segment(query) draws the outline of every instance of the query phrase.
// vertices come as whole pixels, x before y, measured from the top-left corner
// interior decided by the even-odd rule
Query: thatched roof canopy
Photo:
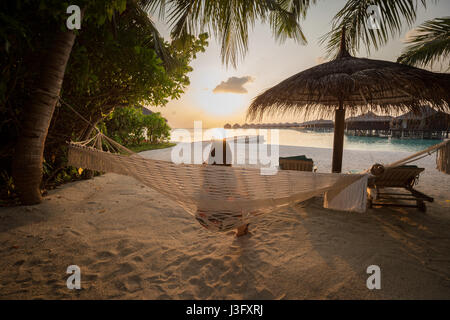
[[[348,115],[370,111],[388,113],[410,111],[415,111],[425,103],[431,104],[435,109],[444,111],[449,110],[450,100],[450,74],[433,72],[393,62],[353,57],[348,53],[343,39],[341,51],[334,60],[316,66],[294,75],[256,97],[247,111],[247,115],[250,119],[261,118],[263,114],[274,115],[287,112],[301,113],[307,117],[313,115],[314,117],[331,115],[341,102]]]
[[[405,119],[410,120],[420,120],[428,117],[433,115],[437,113],[438,111],[428,106],[422,106],[420,109],[420,114],[411,112],[411,111],[395,118],[397,120],[401,120]]]
[[[345,115],[353,115],[370,111],[388,114],[401,111],[411,111],[420,113],[420,105],[429,104],[437,110],[445,111],[450,109],[450,74],[436,73],[421,69],[388,61],[352,57],[348,52],[346,45],[345,27],[343,28],[340,51],[335,59],[298,73],[294,75],[256,97],[247,111],[247,117],[251,119],[257,118],[261,119],[264,114],[299,113],[307,117],[329,116],[334,114],[334,128],[332,172],[341,172],[342,164],[345,123]]]

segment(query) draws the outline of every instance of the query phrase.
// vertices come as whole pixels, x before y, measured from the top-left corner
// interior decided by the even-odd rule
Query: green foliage
[[[188,73],[193,69],[188,65],[198,52],[204,51],[208,36],[204,33],[182,44],[163,41],[146,12],[138,5],[141,1],[129,0],[81,0],[76,3],[83,10],[83,19],[66,70],[61,96],[85,118],[95,124],[114,110],[127,106],[143,104],[163,107],[168,100],[178,98],[189,83]],[[9,175],[15,142],[20,132],[22,118],[25,113],[42,65],[46,58],[46,51],[58,32],[65,31],[65,23],[68,16],[66,9],[72,2],[57,0],[26,0],[22,1],[0,1],[0,164]],[[77,179],[83,177],[67,166],[66,141],[82,139],[89,131],[88,125],[65,106],[57,105],[50,126],[46,142],[43,184],[47,186],[65,181],[70,177]],[[148,139],[158,142],[168,138],[168,129],[153,123],[143,123],[154,132]]]
[[[114,110],[114,112],[100,125],[106,133],[109,136],[118,142],[125,145],[139,145],[143,143],[158,143],[167,142],[170,137],[170,128],[165,120],[159,113],[155,113],[144,115],[141,107],[122,107]]]
[[[424,22],[424,23],[415,29],[415,35],[409,39],[407,43],[410,44],[398,59],[398,62],[411,65],[420,66],[424,66],[428,65],[432,66],[434,62],[437,62],[447,58],[450,53],[450,17],[445,17],[443,18],[438,18]]]
[[[201,34],[198,38],[190,37],[188,42],[182,44],[178,42],[170,43],[157,38],[148,22],[148,15],[141,9],[132,6],[115,19],[114,29],[106,25],[100,28],[88,25],[88,32],[80,34],[72,51],[72,55],[66,71],[66,75],[63,85],[63,98],[81,114],[91,122],[95,124],[115,109],[125,106],[146,105],[163,106],[171,99],[178,99],[189,82],[188,73],[193,69],[188,65],[197,53],[203,51],[207,43],[207,34]],[[65,139],[71,135],[74,139],[87,138],[82,136],[86,125],[69,110],[63,106],[55,116],[55,120],[50,129],[49,139]],[[62,143],[54,141],[55,145]]]
[[[192,47],[199,44],[193,40],[192,46],[182,51],[177,51],[167,43],[162,42],[165,52],[169,52],[176,64],[167,69],[155,50],[155,42],[152,34],[149,34],[146,25],[138,24],[137,20],[143,12],[137,13],[133,11],[125,13],[116,19],[116,26],[113,33],[109,27],[97,29],[93,32],[80,35],[72,53],[73,58],[68,67],[67,73],[71,76],[65,81],[64,92],[72,102],[79,104],[88,103],[90,109],[92,104],[102,104],[104,109],[121,104],[133,105],[139,103],[155,105],[163,105],[167,102],[167,98],[177,99],[189,83],[186,73],[192,70],[188,65],[196,51],[204,48]]]
[[[13,179],[10,175],[6,170],[3,170],[0,175],[0,183],[1,189],[4,194],[0,194],[0,199],[2,198],[6,198],[10,197],[15,194],[15,187]]]

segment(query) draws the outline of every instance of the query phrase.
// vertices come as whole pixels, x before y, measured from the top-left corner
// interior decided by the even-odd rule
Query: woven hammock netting
[[[227,231],[249,223],[252,218],[311,198],[327,192],[335,194],[362,178],[367,177],[367,173],[358,174],[319,173],[285,170],[281,170],[273,175],[262,175],[259,169],[239,167],[189,164],[177,164],[170,162],[145,158],[129,150],[100,133],[89,141],[98,147],[88,146],[88,143],[69,143],[68,165],[103,172],[110,172],[133,177],[140,182],[173,200],[188,212],[193,215],[202,226],[213,231]],[[441,167],[449,172],[450,167],[448,163],[450,142],[441,155]],[[97,148],[106,143],[106,151]]]

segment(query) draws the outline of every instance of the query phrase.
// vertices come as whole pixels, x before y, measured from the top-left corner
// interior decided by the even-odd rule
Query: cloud
[[[223,81],[213,89],[213,93],[232,93],[243,94],[248,93],[247,89],[243,87],[246,83],[253,82],[254,79],[250,76],[245,76],[243,77],[230,77],[225,81]]]

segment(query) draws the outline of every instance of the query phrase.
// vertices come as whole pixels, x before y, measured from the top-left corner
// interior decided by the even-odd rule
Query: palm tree
[[[348,0],[345,5],[334,17],[332,21],[332,30],[326,34],[321,39],[321,43],[327,42],[327,50],[329,56],[336,55],[339,50],[343,27],[345,26],[347,46],[354,56],[363,45],[369,54],[373,45],[376,51],[388,42],[391,37],[400,36],[404,22],[411,28],[416,19],[416,14],[419,4],[426,8],[428,2],[434,3],[438,1],[434,0]]]
[[[44,147],[49,127],[60,93],[64,77],[66,66],[69,59],[76,36],[75,32],[67,30],[65,31],[58,31],[51,46],[43,57],[42,65],[39,76],[35,86],[28,105],[26,106],[20,134],[15,146],[12,170],[13,177],[21,199],[22,203],[27,205],[41,203],[41,197],[40,185],[42,180],[43,158]],[[160,39],[159,35],[150,20],[147,28],[155,35],[155,44]],[[164,52],[160,51],[163,46],[154,45],[156,50],[164,61]],[[110,4],[111,9],[117,9],[118,3]],[[135,10],[136,6],[130,5],[129,10]],[[86,6],[82,10],[82,16],[86,10]],[[98,10],[94,3],[94,10]],[[88,6],[93,4],[91,1]],[[134,0],[129,2],[133,4]],[[91,19],[93,15],[91,11]]]
[[[257,1],[237,0],[233,1],[217,0],[204,1],[200,0],[127,0],[127,8],[133,10],[147,8],[152,9],[159,8],[162,14],[167,3],[171,8],[169,17],[174,21],[173,38],[182,38],[206,27],[220,39],[222,44],[222,58],[225,63],[231,62],[235,67],[238,55],[242,55],[247,51],[248,31],[249,25],[253,25],[257,19],[269,22],[278,39],[293,38],[301,42],[307,42],[300,28],[298,21],[305,11],[306,5],[316,0],[299,0],[295,1],[277,0],[265,0]],[[65,70],[75,39],[75,33],[71,31],[60,31],[44,59],[37,87],[26,109],[20,136],[16,145],[13,163],[13,176],[23,204],[35,204],[41,202],[40,184],[42,179],[43,157],[44,146],[48,130],[62,86]],[[109,4],[111,10],[121,10],[121,2]],[[149,22],[150,32],[154,32],[158,39],[156,28],[152,28],[153,24]],[[88,2],[94,8],[96,2]]]
[[[433,65],[433,63],[449,57],[450,51],[450,17],[446,17],[437,19],[427,21],[414,30],[416,34],[406,41],[410,44],[398,59],[397,62],[417,66],[422,66]]]
[[[215,36],[221,44],[221,56],[223,64],[236,66],[239,58],[243,57],[248,49],[248,31],[258,20],[269,24],[276,39],[280,41],[291,38],[300,43],[306,43],[306,39],[301,29],[299,22],[306,14],[309,7],[317,2],[314,0],[148,0],[127,0],[127,6],[138,4],[143,8],[152,12],[158,11],[161,17],[167,16],[172,28],[172,38],[181,39],[190,34],[196,35],[200,32],[207,31]],[[25,117],[21,135],[16,146],[13,168],[13,175],[24,204],[32,204],[41,202],[40,186],[44,145],[48,129],[60,91],[66,66],[76,36],[71,31],[61,32],[50,51],[45,57],[38,87],[33,95]],[[357,51],[361,40],[368,47],[373,44],[377,49],[379,44],[387,43],[389,32],[393,35],[397,34],[401,28],[401,17],[405,18],[409,26],[415,19],[418,0],[348,0],[346,5],[335,17],[333,30],[326,36],[330,38],[329,46],[330,52],[338,48],[342,27],[346,24],[351,48]],[[367,9],[368,5],[377,5],[381,7],[383,22],[379,31],[367,30]],[[425,6],[427,0],[419,0]],[[112,7],[119,4],[109,4]]]
[[[50,123],[62,86],[65,71],[75,39],[75,33],[72,31],[60,31],[55,38],[42,67],[35,91],[29,104],[26,109],[24,119],[22,123],[21,133],[15,147],[13,163],[13,175],[16,186],[20,192],[21,200],[23,204],[35,204],[41,201],[40,183],[42,178],[44,145]]]

